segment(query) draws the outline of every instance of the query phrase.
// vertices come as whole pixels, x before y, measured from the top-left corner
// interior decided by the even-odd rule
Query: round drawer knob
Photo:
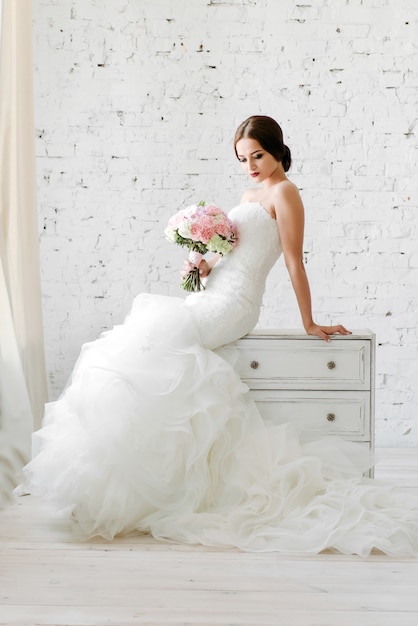
[[[335,361],[330,360],[327,364],[328,369],[332,370],[333,369],[337,366],[336,365]]]
[[[250,363],[250,367],[253,369],[257,369],[259,366],[259,362],[255,360],[254,360]]]
[[[333,413],[328,413],[327,415],[327,419],[330,423],[331,422],[335,421],[335,414]]]

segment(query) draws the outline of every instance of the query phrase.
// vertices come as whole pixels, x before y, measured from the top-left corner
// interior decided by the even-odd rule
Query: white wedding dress
[[[43,427],[38,433],[44,443],[41,452],[25,467],[26,485],[32,493],[43,494],[58,509],[64,510],[73,521],[74,529],[84,537],[99,535],[109,539],[130,532],[150,533],[160,539],[213,546],[234,546],[246,550],[297,553],[317,553],[327,548],[367,556],[374,547],[392,556],[418,554],[418,498],[362,477],[366,464],[359,446],[333,438],[302,444],[290,426],[265,425],[234,368],[236,348],[227,345],[252,330],[258,319],[266,277],[281,252],[276,222],[259,203],[244,203],[228,214],[238,227],[239,243],[233,252],[219,261],[208,278],[206,290],[189,296],[185,299],[143,294],[137,297],[125,322],[83,347],[71,380],[60,399],[47,405]]]

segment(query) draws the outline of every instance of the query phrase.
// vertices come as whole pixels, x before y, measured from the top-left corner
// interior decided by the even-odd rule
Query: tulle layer
[[[191,315],[183,300],[143,294],[137,298],[125,323],[83,347],[69,386],[58,401],[47,405],[43,429],[38,433],[42,440],[42,450],[24,470],[31,493],[43,494],[57,509],[65,509],[74,521],[74,529],[85,538],[97,535],[110,539],[117,535],[135,532],[149,533],[160,539],[213,546],[238,547],[245,550],[296,553],[317,553],[327,548],[366,557],[373,548],[394,556],[418,554],[418,497],[363,478],[367,463],[359,446],[333,438],[302,444],[290,426],[266,426],[234,369],[234,348],[213,351],[203,348]]]

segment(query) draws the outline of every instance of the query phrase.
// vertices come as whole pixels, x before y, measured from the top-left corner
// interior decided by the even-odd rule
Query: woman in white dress
[[[398,490],[363,478],[367,465],[360,447],[333,437],[303,444],[290,426],[265,425],[234,368],[236,353],[232,343],[250,331],[257,324],[267,274],[283,251],[306,333],[329,340],[331,334],[350,332],[342,326],[320,326],[313,321],[309,286],[302,262],[303,207],[297,188],[285,176],[292,160],[278,124],[267,116],[253,116],[241,124],[235,136],[235,153],[250,178],[264,186],[246,191],[239,205],[228,214],[238,228],[239,243],[228,256],[201,261],[199,268],[202,276],[207,277],[206,289],[184,299],[142,294],[136,297],[126,321],[82,348],[70,382],[60,399],[46,406],[43,428],[38,432],[44,443],[41,451],[24,470],[30,492],[44,495],[53,506],[67,513],[79,535],[111,537],[132,532],[149,533],[160,539],[216,546],[234,546],[246,550],[267,550],[291,553],[316,553],[328,548],[366,556],[375,548],[391,555],[410,555],[418,552],[418,500]],[[192,269],[187,261],[182,273]]]

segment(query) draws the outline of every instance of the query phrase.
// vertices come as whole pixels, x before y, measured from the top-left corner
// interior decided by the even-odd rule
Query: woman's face
[[[263,148],[257,140],[249,138],[243,138],[237,142],[236,147],[237,155],[244,171],[249,177],[257,183],[261,183],[275,175],[282,166],[274,157]]]

